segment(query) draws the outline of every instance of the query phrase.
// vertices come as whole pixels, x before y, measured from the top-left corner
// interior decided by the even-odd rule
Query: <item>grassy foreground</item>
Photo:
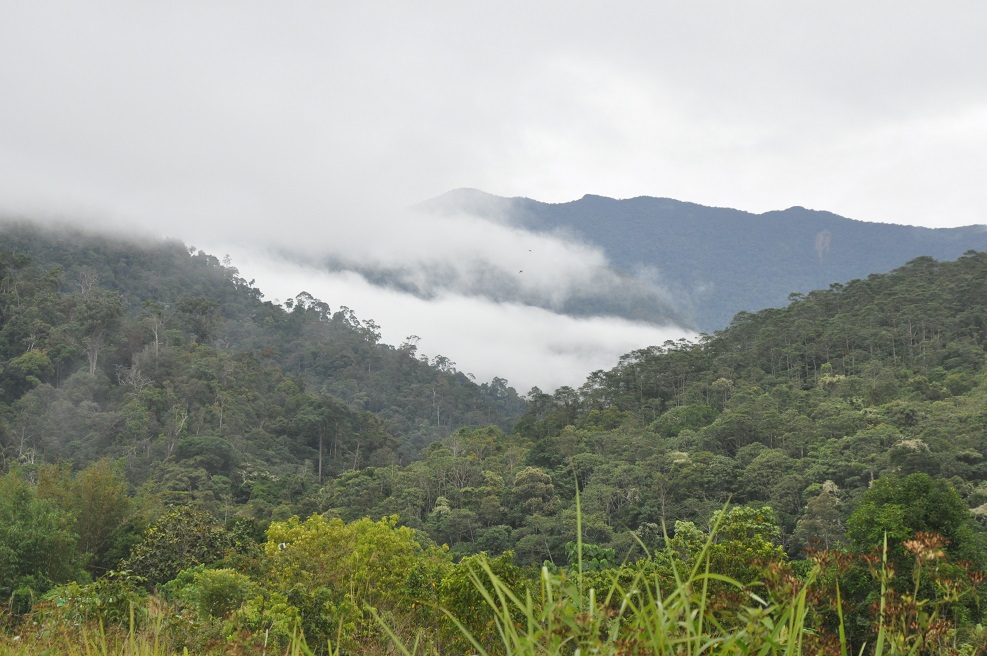
[[[471,583],[482,609],[468,616],[437,608],[459,632],[455,639],[441,639],[428,627],[395,627],[375,609],[368,608],[389,640],[375,648],[341,650],[342,637],[324,644],[308,644],[299,631],[284,645],[259,634],[205,643],[198,650],[176,649],[168,635],[169,609],[152,597],[146,608],[130,609],[130,629],[107,629],[89,624],[29,622],[0,639],[0,656],[66,655],[71,656],[162,656],[176,654],[282,654],[289,656],[354,653],[400,654],[410,656],[470,653],[478,656],[633,655],[766,655],[825,654],[839,655],[984,654],[987,637],[980,627],[960,635],[948,615],[971,589],[939,571],[942,538],[922,534],[905,544],[915,561],[904,590],[889,559],[886,543],[880,555],[865,558],[881,592],[872,601],[870,626],[849,626],[843,611],[849,607],[841,592],[839,555],[821,553],[800,577],[786,567],[766,566],[764,584],[754,588],[713,570],[715,542],[712,533],[688,567],[672,566],[669,573],[641,567],[584,571],[583,544],[577,544],[577,566],[568,572],[543,567],[537,584],[511,585],[484,560],[471,571]]]

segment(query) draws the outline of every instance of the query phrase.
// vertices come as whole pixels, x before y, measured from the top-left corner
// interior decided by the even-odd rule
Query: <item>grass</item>
[[[709,553],[716,527],[690,569],[673,568],[674,586],[664,592],[658,576],[639,573],[626,585],[613,576],[601,591],[589,583],[583,568],[580,515],[577,511],[577,569],[571,576],[542,567],[539,583],[534,592],[514,590],[484,563],[470,575],[473,584],[483,597],[494,618],[492,636],[475,636],[452,611],[443,610],[478,656],[539,656],[626,655],[775,654],[788,656],[802,653],[807,626],[809,585],[794,586],[791,598],[774,605],[749,592],[739,581],[710,571]],[[712,587],[729,590],[746,602],[731,615],[713,611]],[[406,645],[382,622],[384,629],[404,656],[432,653],[425,644]]]
[[[838,580],[832,581],[835,599],[822,599],[815,585],[824,568],[821,560],[801,581],[789,576],[787,585],[776,586],[771,595],[758,596],[740,582],[710,570],[710,551],[715,539],[716,526],[690,567],[673,567],[674,585],[664,585],[658,576],[639,573],[627,584],[613,576],[599,588],[589,584],[582,567],[582,542],[578,543],[576,570],[572,576],[542,567],[539,584],[534,591],[513,589],[484,564],[470,574],[473,585],[481,593],[494,618],[492,635],[475,635],[450,610],[443,610],[478,656],[653,656],[748,655],[773,656],[826,653],[842,656],[913,656],[917,654],[983,653],[968,645],[949,644],[931,641],[932,627],[946,625],[938,616],[937,600],[917,600],[923,564],[928,567],[930,551],[916,554],[912,603],[903,605],[892,588],[893,568],[889,565],[886,539],[880,556],[869,561],[881,589],[871,638],[852,653],[845,624],[844,603]],[[438,653],[421,644],[404,645],[387,625],[383,627],[403,656]],[[834,635],[819,627],[826,622],[819,604],[838,618]],[[734,598],[736,605],[725,609],[721,605],[724,598]]]
[[[815,635],[816,629],[810,626],[809,592],[814,574],[787,598],[772,603],[750,592],[740,582],[710,571],[708,558],[700,558],[691,569],[675,572],[675,585],[664,591],[658,577],[636,576],[628,586],[613,580],[605,589],[597,590],[578,569],[572,577],[543,567],[537,587],[521,591],[513,589],[485,565],[472,573],[472,582],[494,616],[491,635],[475,635],[449,610],[444,611],[470,647],[470,653],[480,656],[638,656],[762,655],[793,656],[817,651],[807,650],[806,639]],[[159,623],[151,623],[141,631],[87,629],[32,636],[29,641],[9,637],[0,642],[0,656],[112,656],[167,656],[184,653],[170,650]],[[866,654],[882,656],[930,653],[920,636],[896,628],[887,618],[888,581],[885,557],[879,569],[883,573],[877,630],[872,643],[863,645],[857,653],[849,652],[838,586],[835,608],[839,616],[839,656]],[[407,645],[381,621],[397,653],[410,656],[465,652],[442,650],[418,640]],[[711,591],[714,586],[736,593],[743,603],[729,612],[717,612]],[[315,652],[298,633],[288,646],[264,652],[289,656],[314,656]],[[339,648],[330,643],[318,652],[340,656]],[[221,646],[201,653],[241,653]],[[929,621],[934,621],[934,611],[930,611]]]
[[[822,580],[836,571],[820,558],[808,574],[798,579],[782,568],[765,568],[766,576],[778,579],[756,589],[710,569],[716,531],[715,525],[696,556],[688,560],[669,559],[671,573],[645,568],[584,572],[582,540],[577,537],[576,569],[556,571],[544,566],[536,583],[511,586],[480,558],[469,579],[491,618],[490,623],[466,622],[451,609],[438,609],[458,632],[458,639],[444,644],[423,638],[426,627],[408,644],[373,608],[369,609],[390,641],[383,649],[406,656],[432,656],[469,653],[478,656],[791,656],[822,653],[844,656],[914,656],[918,654],[981,654],[977,647],[958,643],[955,630],[939,616],[947,604],[958,600],[962,592],[933,599],[919,598],[924,576],[937,585],[947,580],[936,574],[942,546],[937,537],[920,534],[904,545],[915,555],[915,567],[906,590],[897,592],[886,539],[879,556],[864,558],[880,586],[873,605],[872,631],[857,649],[851,649],[839,577]],[[164,606],[149,604],[146,622],[136,631],[133,609],[129,629],[80,626],[36,627],[22,638],[0,635],[0,656],[66,655],[71,656],[169,656],[190,653],[171,649]],[[341,634],[325,645],[309,646],[299,630],[285,647],[247,642],[212,644],[197,653],[302,656],[341,656]],[[577,534],[582,534],[581,519],[577,519]]]

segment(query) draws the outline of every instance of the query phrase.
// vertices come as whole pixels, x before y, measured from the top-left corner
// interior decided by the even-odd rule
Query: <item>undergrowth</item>
[[[378,652],[417,656],[472,654],[479,656],[656,656],[832,654],[836,656],[972,655],[986,652],[987,633],[979,626],[961,633],[950,616],[985,578],[945,562],[942,537],[920,533],[903,545],[915,560],[908,579],[896,578],[887,543],[873,554],[859,558],[876,582],[865,627],[848,622],[849,605],[841,579],[855,558],[842,552],[819,552],[798,576],[783,562],[760,564],[763,578],[755,587],[712,570],[710,554],[716,542],[716,525],[696,556],[686,561],[666,557],[664,571],[653,564],[661,560],[653,556],[631,566],[594,571],[584,571],[581,519],[577,519],[576,563],[569,570],[542,566],[538,580],[529,584],[509,583],[495,572],[488,560],[477,559],[469,579],[490,621],[456,616],[454,609],[438,609],[455,630],[453,638],[437,642],[434,627],[422,627],[410,642],[373,608],[367,607],[391,642]],[[152,595],[141,607],[131,601],[127,620],[107,628],[101,623],[46,621],[44,614],[29,618],[0,637],[0,656],[64,655],[69,656],[167,656],[193,653],[234,655],[337,656],[370,651],[341,650],[342,630],[326,644],[309,645],[298,628],[288,642],[268,642],[266,635],[228,636],[190,648],[176,648],[168,631],[169,609]]]

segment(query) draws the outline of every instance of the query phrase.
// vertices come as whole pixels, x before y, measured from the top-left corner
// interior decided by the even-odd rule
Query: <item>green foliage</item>
[[[222,438],[206,436],[190,436],[179,439],[175,453],[176,460],[186,461],[187,466],[196,467],[201,467],[211,474],[228,474],[233,466],[235,457],[233,448],[229,442]]]
[[[95,575],[111,570],[118,560],[114,561],[113,556],[117,549],[131,538],[126,522],[131,518],[131,500],[128,494],[128,486],[117,467],[105,459],[96,462],[74,475],[68,466],[44,466],[39,471],[37,493],[39,497],[51,499],[71,518],[71,530],[78,535],[78,548],[85,561],[86,570]]]
[[[128,479],[138,487],[149,480],[162,485],[171,503],[193,499],[221,512],[238,490],[217,491],[213,475],[236,480],[259,470],[276,478],[303,465],[323,481],[350,469],[409,460],[425,445],[464,425],[499,424],[506,429],[525,403],[502,379],[478,386],[444,359],[432,361],[416,357],[414,349],[383,345],[373,321],[359,321],[347,307],[332,313],[326,303],[303,292],[285,308],[269,302],[227,262],[175,242],[131,243],[68,230],[49,232],[26,225],[0,225],[0,400],[14,407],[10,430],[0,432],[0,468],[11,462],[71,462],[81,468],[103,457],[122,459]],[[176,458],[182,459],[181,471],[163,478]],[[258,515],[268,516],[275,508],[258,507]]]
[[[783,563],[787,560],[784,550],[778,542],[781,533],[773,510],[769,507],[757,507],[734,506],[728,509],[715,511],[710,521],[711,530],[708,534],[700,530],[692,522],[676,521],[674,535],[668,540],[667,549],[656,556],[660,561],[670,559],[665,565],[674,569],[679,566],[694,568],[699,561],[707,561],[712,571],[756,589],[763,582],[765,567],[773,563]]]
[[[429,653],[528,654],[683,654],[919,653],[942,654],[980,639],[976,629],[961,624],[987,575],[950,561],[943,537],[921,532],[903,544],[911,559],[898,568],[886,557],[822,552],[797,577],[771,542],[778,535],[769,508],[722,509],[709,534],[682,522],[663,554],[583,573],[543,566],[539,572],[515,566],[509,553],[494,557],[479,553],[456,564],[414,541],[415,532],[395,526],[393,520],[345,522],[318,517],[273,524],[264,550],[269,571],[256,581],[232,569],[190,568],[161,588],[166,598],[147,597],[138,580],[125,572],[111,574],[89,585],[69,584],[52,590],[35,608],[26,644],[51,646],[61,639],[88,645],[87,631],[96,630],[101,644],[144,639],[191,653],[385,653],[392,651]],[[862,601],[845,595],[860,569],[873,578],[873,596]],[[613,555],[577,540],[572,559],[587,564]],[[745,558],[761,575],[748,586],[729,575]],[[351,574],[334,562],[348,547],[359,553],[347,563]],[[380,579],[387,567],[402,566],[400,578]],[[60,653],[76,653],[65,643],[54,649]]]
[[[617,578],[599,580],[600,588],[543,567],[538,581],[525,581],[519,585],[495,570],[495,562],[479,557],[468,569],[468,583],[455,583],[457,605],[446,610],[460,635],[449,640],[456,652],[469,651],[480,654],[696,654],[708,652],[723,654],[802,654],[803,636],[807,632],[807,585],[778,588],[779,599],[770,602],[744,594],[744,586],[714,571],[705,550],[714,543],[710,537],[696,554],[697,567],[681,570],[673,569],[671,585],[666,587],[643,568],[625,584]],[[716,617],[718,599],[711,591],[709,584],[718,581],[742,600],[728,621]],[[742,533],[745,528],[738,514],[733,527]],[[399,641],[399,649],[406,654],[412,653]],[[578,553],[575,559],[583,561],[588,554]],[[394,640],[399,636],[388,630]]]
[[[197,611],[202,618],[222,618],[239,609],[252,594],[255,586],[248,576],[229,568],[211,569],[202,564],[193,568],[184,570],[175,578],[163,586],[162,590],[166,597],[177,600]]]
[[[793,535],[793,540],[800,549],[812,548],[819,549],[831,549],[842,543],[845,535],[840,508],[840,502],[833,490],[824,488],[819,494],[811,498],[807,503],[804,513],[796,525]]]
[[[469,649],[471,641],[466,637],[467,633],[491,648],[496,640],[494,628],[498,623],[499,611],[489,605],[488,600],[495,595],[500,584],[506,586],[516,593],[522,595],[535,584],[527,571],[514,564],[514,553],[508,551],[494,557],[482,552],[465,558],[444,574],[439,585],[438,606],[453,616],[440,615],[436,620],[443,627],[441,634],[454,648],[463,651]]]
[[[896,563],[908,557],[903,543],[917,532],[940,534],[948,540],[946,549],[954,558],[977,563],[981,566],[987,564],[987,558],[984,554],[984,539],[967,507],[953,486],[947,481],[933,478],[925,474],[912,474],[904,477],[890,476],[877,480],[864,494],[848,521],[848,539],[857,550],[869,550],[887,536],[890,553]]]
[[[685,429],[697,430],[707,426],[715,420],[717,413],[714,408],[707,405],[697,404],[671,408],[654,421],[651,427],[656,433],[666,437],[676,437]]]
[[[612,569],[618,566],[615,550],[588,543],[581,543],[570,541],[565,544],[565,548],[567,559],[571,567],[575,565],[581,549],[581,567],[583,572],[597,572]]]
[[[37,620],[55,630],[83,624],[107,627],[138,628],[147,620],[147,595],[143,588],[144,580],[126,571],[110,571],[92,583],[82,584],[73,582],[54,588],[46,594],[40,607],[36,610]]]
[[[379,640],[379,631],[366,609],[372,608],[379,612],[390,612],[399,607],[430,602],[432,594],[411,575],[418,571],[414,565],[421,560],[437,563],[445,561],[441,550],[420,545],[413,529],[397,526],[397,517],[384,518],[375,522],[365,518],[348,524],[339,519],[327,519],[319,514],[302,521],[297,517],[271,524],[264,549],[269,565],[269,579],[274,589],[286,595],[289,601],[299,609],[302,629],[311,642],[324,644],[342,634],[348,640],[343,644],[347,649],[363,640]]]
[[[605,612],[612,614],[634,588],[662,600],[693,575],[717,605],[706,617],[745,635],[764,635],[779,616],[788,569],[806,577],[813,569],[813,546],[851,544],[852,552],[867,552],[889,534],[887,561],[896,572],[910,571],[915,556],[907,547],[917,529],[946,535],[945,561],[923,571],[920,595],[930,599],[959,574],[978,575],[961,560],[982,561],[980,527],[987,516],[987,454],[983,441],[987,397],[986,256],[972,253],[951,264],[919,259],[899,271],[796,297],[788,307],[738,316],[731,328],[693,343],[678,341],[631,351],[612,370],[594,372],[581,387],[529,393],[528,414],[508,432],[523,403],[502,379],[477,387],[446,358],[422,359],[412,340],[397,349],[381,344],[377,325],[302,293],[283,307],[268,303],[227,263],[175,244],[141,247],[80,236],[79,244],[16,229],[0,239],[37,259],[0,255],[0,467],[10,471],[0,482],[0,600],[15,610],[29,610],[50,586],[77,580],[77,597],[99,596],[104,572],[126,566],[153,585],[173,590],[164,631],[191,650],[263,648],[257,637],[269,631],[273,645],[288,646],[297,621],[318,651],[329,643],[360,654],[387,649],[371,608],[402,636],[472,648],[441,608],[450,610],[493,650],[500,615],[487,601],[500,595],[486,569],[524,593],[613,591]],[[859,645],[870,625],[869,607],[886,591],[905,595],[908,575],[884,581],[855,556],[854,565],[841,574],[819,570],[820,583],[840,582],[850,639]],[[554,631],[570,630],[593,646],[610,619],[585,623],[587,600],[561,603]],[[979,618],[977,591],[940,608],[964,632]],[[511,618],[542,617],[547,605],[518,597]],[[584,573],[573,574],[577,530]],[[820,614],[819,624],[831,629],[837,620],[832,609]],[[548,580],[530,567],[546,565]]]
[[[76,549],[77,537],[70,529],[71,519],[49,500],[38,498],[32,485],[26,480],[22,471],[16,469],[0,477],[0,599],[5,599],[19,589],[21,595],[38,596],[57,584],[84,577],[79,555]]]
[[[46,352],[39,350],[30,350],[7,363],[3,370],[3,389],[14,398],[19,397],[28,390],[39,385],[54,372],[54,366]]]
[[[230,537],[223,526],[217,523],[212,516],[191,506],[183,506],[169,511],[145,531],[141,540],[133,549],[128,559],[123,564],[124,568],[145,579],[150,586],[159,585],[174,579],[181,571],[200,565],[212,564],[222,558],[230,546]]]

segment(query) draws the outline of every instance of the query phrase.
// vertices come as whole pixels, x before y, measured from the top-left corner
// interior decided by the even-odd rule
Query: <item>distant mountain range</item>
[[[655,289],[664,300],[672,299],[677,314],[705,333],[725,328],[737,312],[785,306],[791,293],[802,293],[892,270],[921,255],[949,261],[970,250],[987,250],[987,225],[937,229],[860,221],[801,207],[756,214],[734,209],[709,207],[665,198],[641,197],[623,200],[589,195],[572,202],[552,204],[525,198],[503,198],[472,189],[458,189],[421,204],[420,209],[449,213],[459,212],[520,227],[538,233],[561,233],[601,249],[619,274]],[[639,308],[628,318],[639,318],[650,313]]]

